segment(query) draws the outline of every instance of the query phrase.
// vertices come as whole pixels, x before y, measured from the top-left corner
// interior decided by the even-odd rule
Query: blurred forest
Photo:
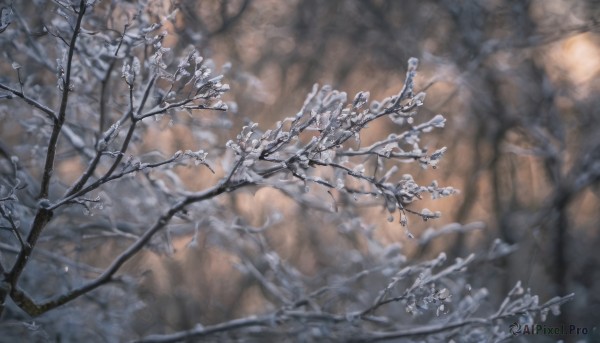
[[[502,297],[518,279],[545,297],[576,292],[576,300],[565,305],[559,322],[592,327],[600,323],[600,256],[595,251],[600,242],[600,111],[600,39],[598,32],[600,5],[597,1],[505,1],[501,0],[465,1],[285,1],[256,1],[182,2],[181,27],[174,28],[182,38],[201,32],[207,53],[247,74],[232,81],[232,93],[238,104],[240,114],[260,121],[275,121],[281,113],[293,113],[303,99],[293,95],[309,90],[313,82],[326,83],[351,93],[366,89],[377,95],[388,94],[405,72],[404,61],[411,56],[420,57],[422,64],[416,88],[429,90],[423,113],[448,115],[448,126],[435,137],[449,147],[445,158],[433,175],[442,183],[461,189],[461,195],[431,205],[444,215],[432,224],[483,221],[487,228],[477,233],[450,235],[426,249],[417,248],[394,223],[380,222],[378,232],[386,242],[403,241],[417,259],[445,249],[457,257],[477,247],[485,247],[496,238],[517,246],[514,253],[491,267],[488,275],[481,275],[481,280],[497,279],[496,296]],[[390,129],[383,125],[370,128],[375,136]],[[255,96],[257,87],[263,96]]]
[[[327,84],[351,94],[368,89],[374,99],[397,93],[406,72],[406,61],[412,56],[420,59],[415,91],[428,91],[420,116],[429,119],[442,112],[447,120],[445,129],[431,133],[426,144],[432,148],[449,147],[437,168],[424,170],[417,165],[400,165],[402,173],[409,173],[425,185],[434,180],[461,190],[459,195],[434,201],[424,199],[421,206],[443,212],[441,218],[429,221],[412,221],[411,230],[415,237],[410,239],[397,220],[390,222],[382,208],[366,207],[359,212],[371,226],[368,231],[385,247],[400,247],[409,261],[430,260],[444,250],[451,259],[476,251],[484,254],[500,241],[512,253],[484,264],[470,279],[472,288],[488,287],[488,304],[500,303],[519,279],[543,299],[575,293],[574,299],[563,306],[558,316],[548,316],[549,325],[568,324],[592,329],[600,324],[600,220],[600,4],[595,0],[480,0],[476,1],[424,0],[415,1],[369,0],[184,0],[155,2],[151,11],[158,19],[178,8],[164,44],[177,52],[194,43],[202,55],[213,59],[232,89],[224,98],[238,104],[227,113],[209,117],[214,129],[202,139],[222,146],[250,120],[265,128],[297,112],[314,83]],[[154,305],[136,314],[131,326],[141,337],[161,326],[168,332],[192,328],[198,321],[208,325],[273,308],[272,302],[258,283],[236,272],[237,257],[214,246],[229,246],[220,237],[203,234],[193,240],[207,249],[187,250],[189,236],[174,238],[170,259],[146,254],[127,267],[132,270],[152,264],[155,271],[142,274],[141,299],[151,299]],[[265,233],[268,243],[286,262],[308,277],[323,278],[332,270],[357,270],[352,255],[339,251],[367,251],[366,242],[339,228],[354,225],[344,222],[344,210],[335,214],[337,218],[314,216],[312,207],[299,204],[268,188],[252,193],[226,194],[220,209],[239,224],[260,228],[276,209],[286,218]],[[143,149],[172,153],[196,138],[183,121],[164,131],[151,131]],[[364,146],[391,133],[392,125],[377,121],[361,136]],[[191,188],[200,189],[217,180],[210,172],[194,178],[193,171],[181,170]],[[473,224],[471,229],[427,239],[430,230],[452,223]],[[35,8],[21,8],[32,32],[38,32],[45,12]],[[0,125],[1,143],[10,146],[19,140],[14,127],[3,120]],[[66,159],[56,168],[63,179],[72,181],[81,168]],[[119,245],[94,244],[97,254],[113,254]],[[99,6],[115,6],[116,1],[101,1]],[[136,2],[122,2],[123,13]],[[114,19],[118,27],[120,7],[116,7]],[[222,117],[232,120],[230,126],[218,122]],[[97,258],[83,257],[90,264]]]

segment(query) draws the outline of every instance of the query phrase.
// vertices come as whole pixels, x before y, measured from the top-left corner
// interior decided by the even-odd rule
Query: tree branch
[[[0,82],[0,89],[3,89],[20,98],[26,103],[41,111],[46,114],[48,118],[54,122],[55,122],[59,119],[54,111],[43,104],[29,97],[22,92],[6,85]]]
[[[164,214],[159,217],[151,228],[150,228],[131,245],[116,258],[111,264],[99,277],[52,300],[37,305],[29,295],[12,284],[11,297],[15,302],[19,306],[31,316],[37,316],[73,300],[103,285],[113,281],[115,275],[124,264],[144,248],[149,242],[155,234],[165,227],[174,216],[181,211],[188,205],[210,199],[224,193],[232,192],[236,189],[253,184],[249,181],[239,181],[235,182],[223,182],[204,191],[196,193],[191,193],[168,209]],[[13,276],[9,280],[19,279]],[[22,267],[15,270],[22,271]],[[31,250],[30,248],[21,251]]]

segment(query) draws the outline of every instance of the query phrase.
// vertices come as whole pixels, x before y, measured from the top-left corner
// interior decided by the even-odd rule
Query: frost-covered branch
[[[383,341],[397,339],[418,339],[424,336],[433,337],[449,337],[456,334],[461,330],[474,330],[481,327],[489,338],[505,339],[511,335],[508,331],[500,333],[493,328],[499,325],[506,325],[518,318],[533,318],[538,315],[543,322],[549,311],[557,313],[559,306],[573,299],[573,294],[562,297],[557,297],[539,305],[537,296],[531,296],[529,290],[524,292],[519,282],[507,296],[504,302],[496,312],[488,316],[473,316],[473,306],[478,307],[479,298],[487,296],[487,290],[481,289],[464,300],[460,300],[455,312],[448,316],[442,316],[439,308],[451,303],[452,295],[448,289],[435,290],[418,302],[422,302],[421,311],[426,311],[424,304],[429,303],[436,304],[438,316],[437,323],[413,327],[401,324],[393,325],[381,317],[376,317],[366,313],[374,311],[378,307],[394,302],[402,302],[410,306],[409,293],[437,283],[443,283],[445,279],[454,277],[457,272],[464,271],[466,265],[473,257],[459,261],[435,274],[431,273],[432,268],[439,267],[443,260],[439,258],[425,263],[412,270],[413,266],[408,267],[394,276],[393,281],[387,289],[396,287],[398,281],[402,281],[414,274],[420,274],[412,285],[405,290],[403,296],[385,300],[380,296],[375,305],[362,312],[334,313],[311,309],[303,310],[297,309],[315,301],[317,297],[326,292],[335,291],[337,287],[330,289],[325,288],[315,291],[307,298],[299,301],[293,307],[285,306],[278,310],[265,315],[244,317],[209,326],[198,325],[194,328],[169,334],[147,336],[134,342],[175,342],[192,339],[208,338],[214,335],[224,339],[230,335],[244,335],[249,338],[263,330],[270,330],[273,335],[280,334],[284,336],[293,335],[294,326],[298,324],[305,327],[328,327],[324,334],[313,337],[324,339],[340,339],[351,342],[362,342]],[[379,331],[366,328],[356,330],[368,323],[385,327],[391,326],[391,330]],[[359,273],[350,281],[354,282],[360,278],[368,277],[371,273]],[[430,277],[423,277],[424,273],[429,273]]]
[[[379,159],[393,160],[410,158],[419,162],[423,168],[430,166],[435,168],[447,149],[443,147],[430,154],[424,149],[419,147],[420,135],[438,127],[443,127],[445,120],[441,114],[423,123],[413,125],[416,109],[423,105],[424,93],[412,94],[418,59],[410,59],[404,87],[398,95],[386,99],[381,102],[373,101],[368,107],[369,93],[360,91],[348,105],[346,93],[333,90],[328,86],[319,88],[316,84],[296,116],[287,118],[277,123],[274,128],[261,133],[256,123],[245,125],[235,141],[229,141],[228,145],[238,156],[238,161],[243,161],[243,166],[237,174],[245,178],[260,178],[263,183],[277,185],[279,181],[271,181],[276,174],[289,174],[303,188],[312,183],[340,192],[367,195],[382,198],[385,206],[392,215],[398,208],[401,226],[408,227],[407,214],[418,215],[424,220],[437,218],[441,214],[425,209],[419,211],[408,208],[411,203],[421,198],[421,193],[430,193],[434,199],[457,193],[452,187],[439,187],[435,180],[430,186],[420,186],[406,173],[399,181],[389,182],[399,170],[396,166],[386,167]],[[391,134],[386,140],[377,142],[366,148],[353,149],[351,139],[354,138],[354,144],[360,145],[361,131],[375,120],[382,120],[387,117],[400,127],[410,126],[403,134]],[[363,163],[351,160],[352,156],[375,157],[379,167],[371,176]],[[412,147],[410,153],[404,150],[404,146]],[[349,184],[359,184],[360,191]],[[375,174],[379,172],[384,173],[383,177]]]
[[[159,217],[151,227],[131,245],[116,258],[113,261],[103,272],[99,277],[54,299],[38,305],[31,297],[21,290],[15,287],[11,291],[11,297],[24,311],[33,316],[37,316],[73,300],[101,286],[114,280],[114,276],[120,269],[124,263],[128,261],[145,247],[156,233],[163,229],[175,215],[182,211],[189,205],[210,199],[224,193],[232,192],[239,188],[250,185],[252,183],[243,181],[241,182],[225,182],[201,192],[190,194],[175,204]]]

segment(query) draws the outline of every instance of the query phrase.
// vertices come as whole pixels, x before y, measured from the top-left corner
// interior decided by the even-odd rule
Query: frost
[[[208,82],[212,83],[216,83],[220,82],[223,78],[223,75],[219,75],[217,76],[212,78],[207,81]]]
[[[134,81],[135,75],[135,74],[132,70],[131,65],[127,63],[124,63],[122,67],[122,74],[121,72],[122,77],[129,86],[132,86]]]
[[[14,15],[13,11],[11,7],[3,7],[0,11],[0,33],[4,32],[8,27],[11,23]],[[14,64],[13,67],[14,69]]]
[[[424,102],[426,95],[426,93],[425,92],[421,92],[417,94],[416,94],[412,100],[413,103],[417,106],[422,106]]]
[[[132,66],[132,70],[135,75],[139,75],[140,73],[141,68],[139,59],[138,59],[136,55],[133,59]]]
[[[441,306],[440,304],[436,310],[436,316],[439,316],[441,312],[442,313],[443,313],[445,309],[445,305],[443,304],[441,304]]]
[[[408,225],[408,219],[407,217],[403,212],[400,217],[400,223],[403,227],[407,227]]]
[[[446,119],[440,114],[438,114],[432,118],[428,123],[430,125],[437,128],[443,128],[445,125]]]
[[[430,156],[430,160],[439,160],[447,150],[447,148],[445,147],[442,148],[437,150]]]
[[[353,172],[360,175],[364,174],[365,170],[365,168],[363,164],[358,164],[358,165],[354,167]]]
[[[353,101],[352,106],[355,110],[361,109],[364,105],[368,102],[370,93],[368,92],[361,92],[357,93]]]

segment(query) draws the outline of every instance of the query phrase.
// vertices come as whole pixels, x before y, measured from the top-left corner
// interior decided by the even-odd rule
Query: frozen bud
[[[416,71],[417,67],[418,67],[419,61],[417,58],[413,57],[411,57],[408,61],[408,70],[409,72],[413,72]]]
[[[354,98],[352,107],[355,109],[359,109],[363,107],[368,101],[370,93],[368,92],[359,92]]]
[[[50,207],[51,205],[51,204],[48,198],[43,198],[39,200],[37,204],[39,208],[46,209]]]
[[[417,106],[422,106],[424,102],[426,95],[426,93],[424,92],[419,92],[421,93],[416,94],[412,100],[416,105]]]
[[[429,125],[430,125],[437,128],[443,128],[445,125],[446,120],[441,114],[437,114],[436,116],[429,121]]]

